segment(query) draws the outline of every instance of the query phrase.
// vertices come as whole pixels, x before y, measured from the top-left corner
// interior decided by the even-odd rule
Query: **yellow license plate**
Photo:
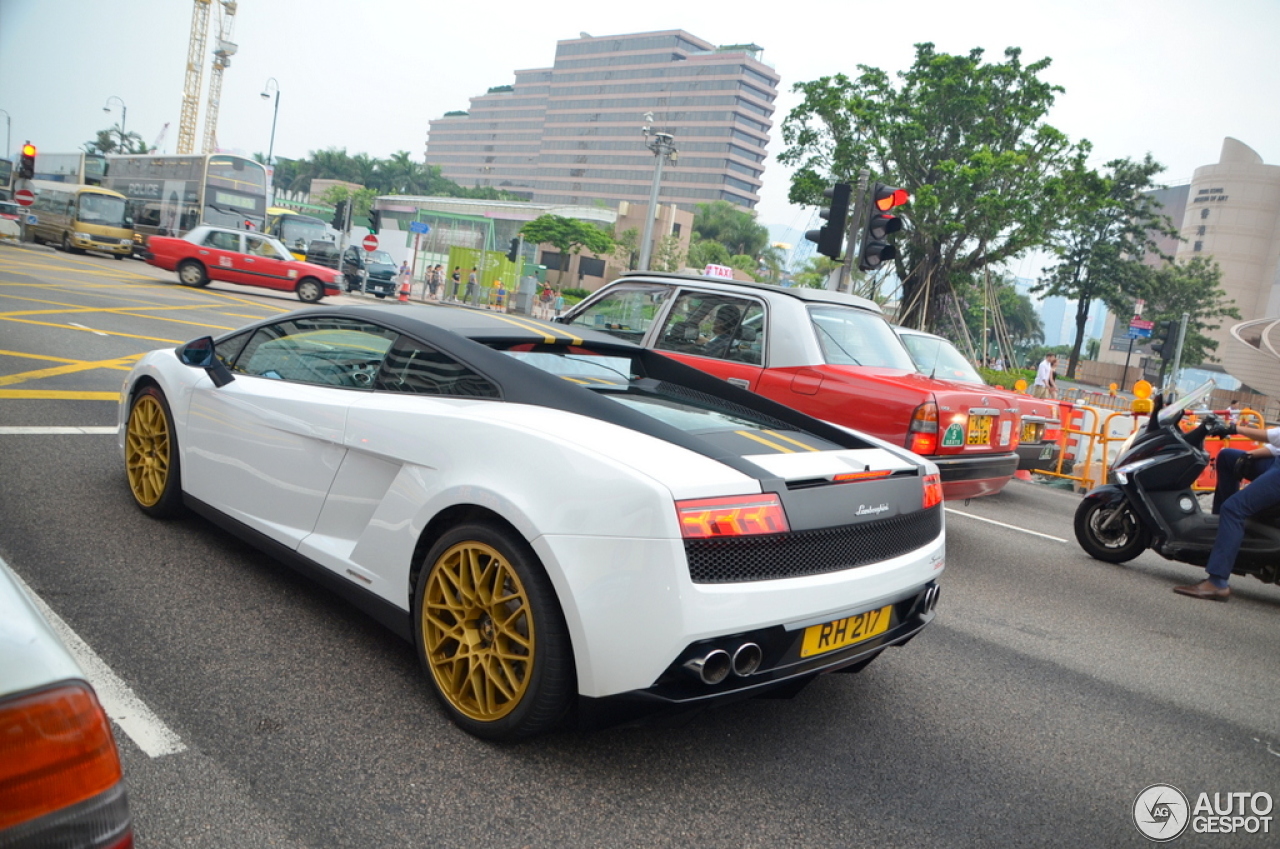
[[[838,649],[869,639],[886,631],[890,624],[892,605],[824,624],[812,626],[805,629],[800,656],[809,657]]]
[[[987,445],[991,443],[993,417],[985,415],[974,415],[969,418],[967,445]]]
[[[1025,443],[1032,443],[1041,441],[1043,433],[1043,424],[1034,422],[1031,422],[1022,424],[1020,442]]]

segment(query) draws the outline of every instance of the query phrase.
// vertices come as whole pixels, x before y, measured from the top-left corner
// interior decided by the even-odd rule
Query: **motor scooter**
[[[1130,561],[1149,548],[1167,559],[1205,566],[1217,534],[1219,517],[1205,511],[1191,486],[1211,461],[1203,446],[1206,433],[1222,423],[1210,414],[1186,434],[1178,426],[1185,413],[1207,397],[1213,386],[1212,380],[1174,404],[1165,404],[1158,396],[1148,423],[1117,456],[1112,472],[1114,482],[1095,488],[1085,495],[1075,514],[1074,529],[1078,543],[1091,557],[1115,564]],[[1246,521],[1244,540],[1232,573],[1253,576],[1266,583],[1276,583],[1280,577],[1280,506],[1256,515]]]

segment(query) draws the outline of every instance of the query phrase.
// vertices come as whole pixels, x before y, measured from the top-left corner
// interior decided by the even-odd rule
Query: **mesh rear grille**
[[[835,572],[889,559],[919,548],[936,538],[942,530],[942,509],[935,507],[925,511],[864,523],[774,535],[686,540],[685,547],[691,578],[696,583],[725,583],[777,579]]]

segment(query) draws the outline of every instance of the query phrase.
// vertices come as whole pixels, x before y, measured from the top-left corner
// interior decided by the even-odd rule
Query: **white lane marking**
[[[68,322],[69,325],[82,329],[100,336],[109,336],[110,334],[73,322]]]
[[[96,691],[100,702],[110,718],[151,758],[182,752],[187,748],[176,733],[169,729],[109,666],[11,569],[19,585],[51,624]]]
[[[1027,534],[1062,543],[1067,543],[1068,540],[1054,536],[1030,530],[958,510],[951,508],[945,508],[947,512],[954,514],[963,516],[1012,530]]]
[[[60,434],[91,435],[114,434],[118,433],[118,427],[114,426],[56,426],[34,427],[7,426],[0,428],[0,435]]]

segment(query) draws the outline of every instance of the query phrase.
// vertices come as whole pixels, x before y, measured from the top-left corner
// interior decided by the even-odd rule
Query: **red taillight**
[[[938,444],[938,411],[935,402],[927,402],[918,406],[913,413],[908,432],[907,448],[917,454],[933,454],[937,452]]]
[[[884,478],[892,474],[892,470],[878,470],[876,471],[869,470],[861,472],[842,473],[834,475],[831,479],[834,483],[854,482]]]
[[[676,507],[683,537],[687,539],[712,538],[789,532],[789,526],[779,499],[775,494],[764,494],[678,501]]]
[[[923,477],[923,497],[922,506],[924,510],[940,504],[943,500],[943,496],[942,487],[939,474],[930,474]]]
[[[108,720],[91,690],[84,684],[65,684],[0,703],[0,831],[85,801],[112,788],[122,780],[122,772]]]
[[[1052,442],[1056,442],[1061,438],[1062,434],[1060,422],[1054,421],[1045,423],[1042,438],[1043,441]]]

